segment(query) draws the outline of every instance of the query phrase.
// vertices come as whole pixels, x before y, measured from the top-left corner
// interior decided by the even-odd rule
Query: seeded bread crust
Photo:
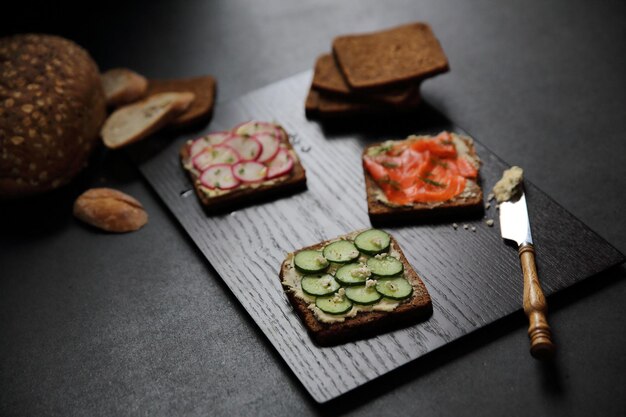
[[[417,22],[373,33],[341,36],[336,38],[333,43],[333,52],[340,68],[347,82],[352,89],[359,90],[386,88],[390,86],[424,79],[449,70],[448,61],[439,42],[433,33],[429,25]]]
[[[307,302],[297,297],[289,286],[283,283],[285,274],[289,264],[288,258],[282,263],[279,275],[280,281],[287,297],[295,311],[302,321],[314,341],[321,346],[332,346],[369,337],[414,324],[424,320],[432,315],[432,304],[430,296],[422,280],[409,263],[395,239],[391,236],[391,243],[398,252],[405,271],[405,277],[413,287],[413,293],[410,298],[401,301],[399,306],[391,312],[372,311],[368,312],[360,312],[354,317],[347,317],[344,322],[330,323],[325,323],[318,320],[310,309]],[[301,249],[302,250],[321,250],[325,245],[337,239],[332,239]]]
[[[478,182],[468,180],[468,186],[473,194],[467,197],[457,197],[436,206],[425,204],[415,203],[410,207],[392,207],[381,202],[377,199],[376,194],[382,190],[371,176],[363,163],[369,217],[373,225],[396,225],[413,221],[443,221],[454,218],[468,218],[481,215],[484,211],[482,190]],[[458,136],[468,147],[470,155],[477,157],[473,140],[467,137]],[[381,145],[381,143],[376,143],[365,148],[361,156],[365,156],[370,148]]]
[[[196,97],[187,110],[170,123],[171,126],[183,128],[192,126],[196,126],[208,123],[212,118],[215,102],[217,86],[215,78],[210,75],[191,78],[164,80],[149,80],[148,87],[148,94],[153,94],[165,92],[192,92]]]
[[[217,196],[209,197],[202,191],[199,177],[191,170],[184,168],[190,157],[188,144],[184,144],[181,148],[179,153],[181,158],[181,162],[183,167],[187,172],[193,184],[197,196],[206,211],[211,214],[238,209],[245,206],[273,199],[283,195],[299,192],[306,189],[306,173],[293,147],[288,139],[283,139],[282,143],[297,156],[293,168],[289,174],[282,180],[274,184],[266,185],[262,185],[256,188],[235,189],[225,194]],[[283,138],[288,138],[288,133],[281,128],[283,134]]]
[[[68,182],[87,165],[89,155],[98,143],[99,130],[106,115],[105,98],[97,65],[85,50],[71,41],[57,36],[37,34],[21,34],[0,39],[0,198],[13,198],[52,190]]]

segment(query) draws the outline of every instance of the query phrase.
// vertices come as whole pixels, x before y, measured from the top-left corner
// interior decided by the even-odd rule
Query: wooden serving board
[[[210,131],[224,130],[249,119],[277,121],[288,131],[307,171],[308,191],[217,216],[209,216],[203,211],[179,162],[178,150],[189,136],[172,141],[160,136],[131,152],[142,172],[252,318],[315,400],[325,402],[496,320],[522,308],[522,277],[516,250],[504,244],[500,236],[497,212],[493,207],[484,212],[497,223],[489,228],[482,219],[462,222],[456,231],[450,223],[430,224],[386,229],[396,237],[410,262],[423,279],[433,299],[434,315],[421,324],[368,339],[331,348],[320,348],[313,343],[285,297],[278,278],[278,271],[286,253],[355,230],[369,227],[360,155],[364,146],[375,141],[403,137],[412,133],[436,133],[442,130],[462,131],[426,105],[418,115],[395,120],[372,121],[325,128],[305,118],[303,105],[312,74],[307,72],[258,90],[217,107]],[[546,296],[624,261],[623,255],[530,183],[526,183],[527,199],[537,254],[537,265]],[[476,141],[477,151],[483,162],[481,173],[483,190],[490,190],[507,165]],[[476,232],[462,229],[463,223],[476,227]]]

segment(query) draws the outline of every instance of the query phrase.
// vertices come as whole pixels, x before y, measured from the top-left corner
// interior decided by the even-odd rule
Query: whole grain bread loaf
[[[0,38],[0,198],[9,198],[38,193],[56,188],[70,181],[87,163],[88,157],[98,141],[98,133],[106,113],[104,94],[97,65],[85,50],[71,41],[57,36],[34,34],[23,34]]]

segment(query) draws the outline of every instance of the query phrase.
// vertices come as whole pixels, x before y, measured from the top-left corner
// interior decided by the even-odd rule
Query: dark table
[[[3,204],[0,238],[0,415],[337,415],[589,415],[626,416],[626,296],[625,267],[618,267],[549,298],[551,320],[559,350],[555,364],[545,366],[529,358],[524,314],[515,314],[321,407],[308,395],[124,153],[98,153],[89,170],[67,189],[17,210],[13,204]],[[626,253],[626,139],[626,4],[622,1],[587,2],[581,1],[278,1],[220,1],[146,2],[70,5],[26,2],[10,13],[3,11],[2,33],[33,31],[55,33],[74,39],[90,51],[102,69],[123,65],[151,77],[180,77],[210,73],[218,78],[219,100],[224,101],[312,67],[316,56],[328,50],[334,35],[373,30],[415,20],[430,21],[451,62],[451,72],[423,83],[424,99],[504,159],[524,167],[528,178],[621,251]],[[122,235],[101,234],[76,222],[71,215],[71,202],[85,187],[110,185],[136,196],[145,205],[151,220],[141,232]]]

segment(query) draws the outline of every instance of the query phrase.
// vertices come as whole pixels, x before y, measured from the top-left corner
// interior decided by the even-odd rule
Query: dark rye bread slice
[[[149,80],[148,85],[147,95],[150,95],[163,92],[192,92],[196,97],[187,110],[171,122],[169,126],[180,127],[188,127],[209,122],[212,116],[215,103],[216,89],[216,81],[211,75],[197,77],[184,79],[157,80]]]
[[[478,182],[467,180],[472,194],[465,197],[458,197],[435,206],[427,204],[414,203],[411,207],[391,207],[378,200],[376,196],[378,192],[383,192],[363,164],[369,218],[373,225],[380,226],[387,226],[429,221],[433,222],[453,220],[461,220],[480,216],[484,212],[482,188]],[[468,146],[470,155],[477,157],[473,141],[469,137],[458,136]],[[370,148],[381,145],[377,143],[365,148],[362,155],[365,156]]]
[[[428,24],[417,22],[374,33],[342,36],[336,38],[333,43],[333,52],[337,60],[338,65],[350,87],[356,90],[382,88],[401,83],[420,80],[447,71],[449,67],[448,61],[441,46]]]
[[[410,102],[419,91],[419,82],[393,87],[384,92],[365,93],[352,90],[345,80],[332,54],[324,54],[319,57],[316,62],[312,84],[314,88],[323,92],[345,98],[375,102],[392,105],[401,106]]]
[[[305,113],[308,119],[329,119],[375,113],[379,107],[373,104],[356,102],[351,101],[335,96],[327,96],[322,92],[317,90],[311,86],[307,95],[305,103]]]
[[[222,195],[209,197],[202,190],[198,175],[185,167],[186,163],[189,159],[189,148],[188,144],[183,145],[180,150],[181,161],[183,168],[187,171],[194,186],[195,191],[206,212],[213,214],[231,210],[235,210],[249,205],[264,202],[285,195],[298,192],[306,189],[306,173],[293,147],[288,139],[283,139],[282,142],[295,155],[294,166],[290,173],[283,177],[278,178],[275,184],[261,185],[255,188],[236,188]],[[284,138],[288,138],[288,134],[281,128]]]
[[[311,87],[308,92],[305,102],[305,113],[306,117],[312,119],[318,117],[319,103],[319,92]]]
[[[347,317],[344,322],[330,323],[321,322],[308,307],[308,302],[296,296],[293,290],[283,282],[285,274],[290,267],[293,256],[296,252],[289,254],[281,266],[279,278],[288,299],[314,341],[321,346],[331,346],[365,338],[390,331],[423,321],[432,315],[432,304],[430,296],[422,280],[409,263],[396,240],[391,235],[391,244],[398,252],[405,271],[404,276],[411,284],[413,288],[413,293],[409,298],[400,302],[399,306],[390,312],[371,311],[367,312],[360,312],[354,317]],[[299,250],[321,250],[325,245],[339,239],[332,239]]]
[[[312,86],[309,91],[305,103],[305,113],[309,119],[331,119],[363,115],[388,114],[394,112],[407,112],[417,109],[421,101],[421,96],[418,89],[409,100],[401,105],[393,106],[370,102],[346,98],[317,90]]]

